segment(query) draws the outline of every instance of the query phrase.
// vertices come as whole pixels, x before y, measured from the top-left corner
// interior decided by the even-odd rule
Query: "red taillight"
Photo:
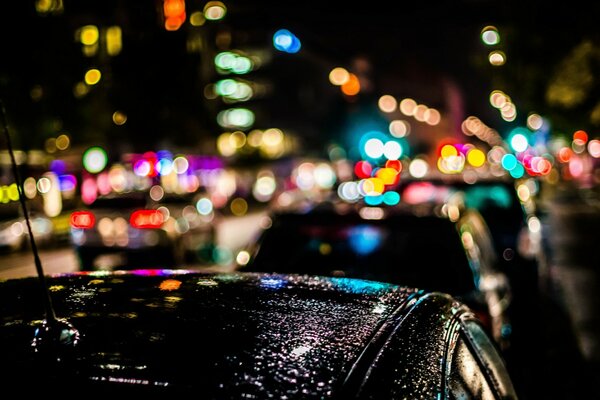
[[[76,228],[85,229],[89,229],[93,227],[95,223],[95,217],[93,213],[89,211],[76,211],[71,214],[70,223],[72,227]]]
[[[148,228],[160,228],[164,221],[163,215],[160,211],[156,210],[137,210],[131,214],[130,221],[132,227],[141,229]]]

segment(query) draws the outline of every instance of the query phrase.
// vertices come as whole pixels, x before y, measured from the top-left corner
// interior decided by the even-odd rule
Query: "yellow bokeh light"
[[[319,251],[321,255],[326,255],[330,254],[332,250],[332,246],[328,243],[321,243],[319,246]]]
[[[80,98],[86,95],[89,91],[89,87],[83,82],[78,82],[73,86],[73,91],[74,97],[79,98]]]
[[[247,141],[250,146],[255,148],[260,146],[262,142],[262,137],[263,133],[262,130],[257,129],[253,129],[255,130],[250,131],[247,138]]]
[[[51,153],[51,154],[57,151],[56,142],[56,138],[47,138],[44,145],[46,152]]]
[[[396,183],[398,173],[399,173],[396,169],[392,168],[381,168],[377,170],[376,175],[377,178],[381,179],[384,185],[391,185],[395,183]]]
[[[474,167],[480,167],[484,164],[486,160],[486,156],[484,152],[478,149],[474,148],[467,152],[467,159],[468,163]]]
[[[243,147],[246,143],[246,136],[244,132],[240,131],[235,131],[229,136],[229,140],[230,140],[232,146],[238,149]]]
[[[190,16],[189,20],[191,25],[194,26],[203,26],[206,20],[202,12],[198,11],[194,11]]]
[[[106,50],[108,55],[114,56],[120,53],[122,48],[122,32],[120,26],[110,26],[106,31]]]
[[[236,216],[242,216],[246,214],[248,210],[248,205],[245,199],[241,198],[238,197],[233,200],[230,205],[230,209],[232,213]]]
[[[374,177],[372,177],[367,179],[372,185],[372,189],[371,193],[366,193],[370,195],[374,194],[378,195],[383,193],[384,191],[384,181],[380,178]]]
[[[70,138],[65,134],[61,134],[56,138],[56,142],[55,142],[57,150],[66,150],[70,145]]]
[[[98,28],[94,25],[85,25],[80,30],[80,34],[79,39],[82,44],[87,45],[92,45],[98,42],[99,36],[99,32]]]
[[[217,140],[217,148],[219,152],[221,155],[226,157],[231,156],[236,153],[236,148],[232,145],[232,141],[230,139],[230,133],[227,132],[220,135]]]
[[[442,158],[447,158],[452,156],[456,156],[458,153],[458,151],[455,146],[447,144],[441,148],[440,154]]]
[[[120,111],[115,111],[112,116],[113,123],[120,126],[121,125],[125,124],[127,120],[127,115],[124,113]]]
[[[86,72],[84,79],[86,84],[89,85],[94,85],[98,83],[100,81],[101,77],[101,72],[97,69],[91,69]]]
[[[270,147],[274,147],[282,144],[284,136],[282,130],[275,128],[271,128],[264,131],[262,135],[262,143],[266,146]]]

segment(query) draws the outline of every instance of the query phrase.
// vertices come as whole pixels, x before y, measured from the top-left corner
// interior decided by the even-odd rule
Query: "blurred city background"
[[[514,180],[530,234],[539,239],[536,289],[549,298],[545,325],[535,327],[548,347],[547,359],[564,366],[539,365],[542,370],[529,375],[562,378],[563,397],[599,370],[600,350],[598,251],[600,160],[600,37],[598,26],[599,4],[478,1],[352,4],[344,2],[204,1],[195,0],[105,1],[39,0],[5,3],[0,33],[0,94],[35,233],[50,272],[77,270],[80,255],[73,251],[73,231],[87,222],[72,220],[72,212],[85,208],[102,198],[144,192],[168,221],[171,211],[164,203],[173,194],[187,200],[169,228],[179,236],[208,225],[215,228],[210,245],[194,248],[182,265],[198,267],[244,264],[244,253],[239,252],[260,228],[267,210],[324,201],[361,202],[374,207],[393,206],[403,201],[394,186],[404,179],[457,178],[472,185],[480,180]],[[0,155],[0,245],[3,249],[0,276],[10,278],[35,274],[18,203],[19,196],[4,135]],[[115,233],[120,228],[115,223],[102,228]],[[115,260],[95,260],[99,269]]]

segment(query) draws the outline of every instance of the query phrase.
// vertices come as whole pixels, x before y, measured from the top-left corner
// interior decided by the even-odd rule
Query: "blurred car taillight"
[[[95,222],[95,217],[93,213],[89,211],[76,211],[71,214],[70,223],[72,227],[82,229],[90,229],[94,226]]]
[[[130,223],[132,227],[142,229],[151,229],[160,228],[164,221],[164,217],[162,213],[158,210],[137,210],[132,213],[130,219]]]

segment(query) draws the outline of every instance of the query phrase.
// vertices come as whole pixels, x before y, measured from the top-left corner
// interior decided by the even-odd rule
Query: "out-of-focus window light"
[[[514,121],[516,118],[517,113],[516,106],[512,103],[507,103],[505,106],[500,109],[501,117],[506,121],[511,122],[509,121]]]
[[[410,98],[405,98],[400,102],[399,107],[400,110],[404,115],[409,116],[413,116],[417,105],[416,101]]]
[[[391,113],[395,111],[397,107],[397,101],[393,96],[389,95],[384,95],[379,98],[378,102],[378,106],[381,111],[387,113]]]
[[[204,8],[204,16],[206,20],[215,21],[220,20],[224,18],[227,12],[227,8],[222,2],[218,1],[209,1]]]
[[[57,151],[56,144],[56,138],[49,138],[47,139],[46,139],[44,147],[45,147],[46,152],[50,153],[51,154],[56,152]]]
[[[56,139],[55,145],[58,150],[65,150],[69,148],[70,144],[70,140],[69,136],[65,134],[60,134]]]
[[[185,0],[164,0],[163,4],[164,18],[164,26],[166,30],[170,31],[174,31],[178,30],[185,21],[186,17],[185,6]]]
[[[122,46],[122,32],[120,26],[112,26],[106,29],[106,51],[109,56],[113,56],[117,55],[121,52]]]
[[[414,111],[413,116],[417,121],[421,122],[425,122],[426,118],[426,112],[428,111],[428,107],[423,104],[419,104],[415,107]]]
[[[114,112],[112,116],[113,123],[120,126],[125,124],[127,120],[127,115],[123,112],[118,110]]]
[[[410,125],[407,121],[401,120],[394,120],[390,122],[389,126],[389,130],[391,135],[397,138],[399,138],[407,136],[410,132]]]
[[[486,156],[484,152],[478,149],[474,148],[471,148],[467,153],[467,160],[470,165],[477,168],[483,166],[486,160]]]
[[[540,129],[543,125],[543,121],[542,117],[538,114],[533,113],[528,116],[527,121],[527,127],[533,131]]]
[[[493,51],[489,54],[488,58],[491,65],[496,66],[501,66],[505,64],[506,60],[506,56],[504,52],[500,51]]]
[[[150,197],[155,201],[159,201],[163,198],[164,194],[164,192],[163,188],[159,185],[155,185],[153,186],[152,186],[149,192]]]
[[[232,213],[236,216],[242,216],[246,214],[248,210],[248,205],[245,199],[240,197],[233,199],[230,205],[230,209]]]
[[[93,173],[97,173],[103,170],[106,165],[108,160],[107,155],[105,150],[100,147],[95,146],[87,149],[83,154],[82,159],[84,167],[88,172]]]
[[[594,139],[589,142],[587,147],[590,155],[595,158],[600,158],[600,140],[598,140]]]
[[[87,25],[80,28],[79,33],[79,39],[82,44],[87,45],[93,45],[97,43],[99,38],[99,32],[98,28],[94,25]]]
[[[273,36],[273,44],[276,49],[283,52],[292,53],[290,54],[296,53],[300,50],[301,46],[300,40],[292,33],[286,29],[279,29]]]
[[[344,94],[348,96],[352,96],[357,95],[360,91],[361,87],[360,86],[360,82],[358,78],[355,74],[351,73],[350,73],[348,81],[342,85],[341,86],[341,90]]]
[[[413,159],[409,165],[409,172],[412,176],[416,178],[420,178],[424,177],[427,173],[429,169],[429,166],[425,160],[421,159]]]
[[[587,143],[588,139],[588,136],[586,132],[582,130],[577,130],[579,131],[574,132],[573,136],[573,140],[581,142],[583,144]]]
[[[492,26],[487,26],[482,29],[481,34],[481,39],[483,43],[490,46],[498,44],[500,41],[500,36],[498,31],[496,27]]]
[[[206,19],[203,13],[199,11],[194,11],[190,16],[189,20],[191,25],[194,26],[201,26],[205,24]]]
[[[337,68],[332,69],[329,74],[329,80],[333,85],[340,86],[344,84],[349,80],[350,76],[349,72],[344,68],[340,67],[335,67]]]
[[[434,126],[440,123],[441,119],[441,115],[439,111],[433,108],[429,108],[425,111],[424,116],[424,121],[428,124]]]
[[[75,84],[73,88],[73,94],[75,98],[81,98],[86,95],[89,91],[90,90],[89,88],[84,82],[80,81]]]
[[[510,103],[510,98],[503,92],[499,90],[495,90],[491,92],[489,100],[491,105],[496,108],[500,109],[505,106],[509,101]]]
[[[61,15],[64,10],[63,0],[37,0],[35,3],[36,12],[40,14],[50,14]]]
[[[218,113],[217,117],[217,121],[219,125],[225,128],[247,128],[251,127],[254,123],[255,118],[254,114],[251,110],[244,108],[235,108],[231,109],[224,110]]]
[[[101,72],[97,69],[89,69],[85,74],[85,75],[84,79],[86,84],[91,86],[96,84],[100,81],[101,77]]]
[[[29,177],[24,181],[23,186],[24,192],[27,198],[32,199],[37,195],[37,189],[36,182],[35,178],[31,177]]]

